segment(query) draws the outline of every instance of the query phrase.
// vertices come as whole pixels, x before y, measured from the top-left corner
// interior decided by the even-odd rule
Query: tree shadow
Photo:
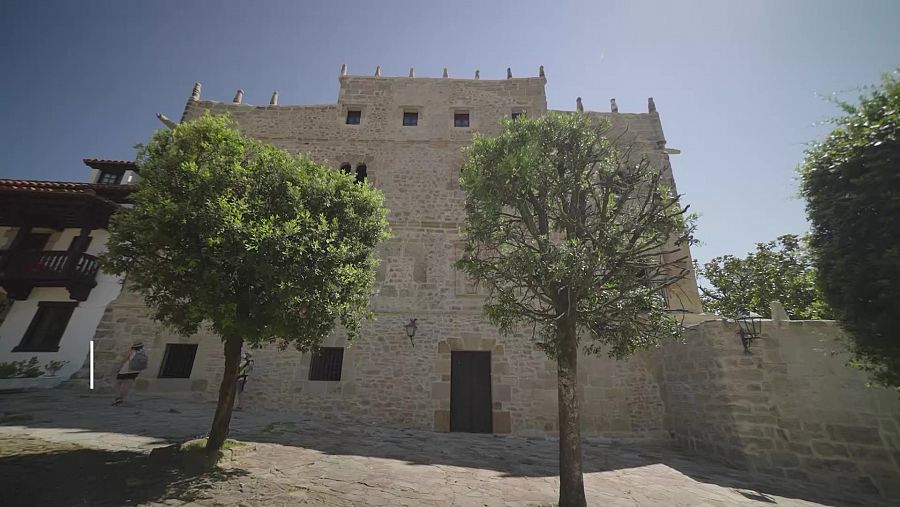
[[[532,438],[486,434],[440,433],[418,429],[408,429],[261,409],[234,413],[230,437],[240,440],[281,445],[317,451],[325,454],[390,459],[416,465],[431,465],[493,470],[505,477],[553,477],[558,475],[558,441],[551,438]],[[248,473],[243,471],[215,471],[193,475],[171,467],[152,472],[142,454],[79,450],[40,457],[0,458],[0,476],[5,478],[22,475],[16,468],[27,469],[13,460],[20,459],[35,472],[22,483],[31,485],[27,489],[42,495],[54,495],[42,487],[41,469],[80,470],[79,459],[93,460],[95,473],[90,481],[64,476],[60,479],[70,486],[56,489],[87,495],[81,502],[86,505],[122,505],[197,494],[216,481],[227,481],[232,475]],[[638,443],[587,438],[584,447],[584,470],[587,474],[662,465],[697,482],[715,485],[732,490],[736,495],[762,503],[770,503],[773,496],[806,500],[831,505],[888,505],[882,498],[855,495],[840,497],[818,486],[800,481],[752,473],[676,449],[664,442]],[[6,423],[31,428],[64,428],[66,433],[101,432],[144,436],[150,446],[204,436],[209,426],[215,404],[150,398],[137,400],[126,409],[106,407],[106,399],[89,398],[66,402],[62,393],[56,393],[41,404],[14,396],[4,399],[22,413],[34,412],[33,420]],[[140,489],[139,499],[126,482],[147,481]],[[96,491],[103,486],[116,493],[112,496],[103,496]],[[20,505],[52,505],[52,496],[41,502],[25,503]]]
[[[30,452],[0,457],[0,474],[5,484],[0,493],[3,505],[11,507],[34,507],[52,505],[117,506],[162,502],[169,499],[189,501],[203,498],[204,492],[216,483],[247,475],[246,471],[239,469],[224,469],[219,467],[190,469],[173,460],[152,459],[145,453],[126,451],[111,451],[65,446],[70,448],[52,452]]]
[[[326,427],[307,420],[273,423],[251,435],[238,431],[231,436],[262,442],[315,450],[330,455],[361,456],[397,460],[416,465],[437,465],[494,470],[506,477],[558,477],[558,440],[551,438],[532,438],[486,434],[452,433],[439,433],[421,430],[386,429],[382,427],[352,426],[352,431],[335,422]],[[747,499],[762,503],[779,503],[772,496],[797,499],[829,505],[891,505],[878,497],[836,496],[813,484],[750,472],[680,451],[664,443],[644,442],[622,442],[586,439],[583,443],[583,470],[585,474],[617,471],[662,465],[697,482],[726,488]]]

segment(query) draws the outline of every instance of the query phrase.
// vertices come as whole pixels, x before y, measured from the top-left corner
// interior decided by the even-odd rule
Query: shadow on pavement
[[[262,410],[252,410],[233,414],[231,437],[241,440],[313,449],[326,454],[392,459],[419,465],[439,465],[494,470],[508,477],[552,477],[558,475],[558,442],[552,439],[513,437],[485,434],[439,433],[431,431],[359,424],[309,417],[299,414]],[[0,477],[20,476],[30,486],[22,489],[49,496],[44,501],[12,505],[52,505],[54,491],[82,491],[99,499],[84,498],[85,505],[135,503],[185,494],[202,487],[204,482],[228,479],[216,471],[208,475],[184,476],[177,470],[147,471],[141,454],[81,450],[55,455],[0,458]],[[139,435],[161,443],[203,436],[208,429],[214,404],[160,399],[139,399],[126,408],[109,407],[104,399],[57,391],[37,394],[4,396],[10,409],[33,416],[30,420],[1,423],[36,428],[65,428],[71,433],[86,431]],[[585,474],[660,465],[667,467],[696,481],[728,488],[761,505],[772,503],[769,494],[833,505],[879,505],[884,501],[876,497],[833,498],[815,486],[798,481],[756,474],[708,461],[662,444],[599,443],[586,441],[583,449]],[[84,469],[83,462],[99,463],[101,474],[89,477],[72,476],[65,471]],[[140,488],[148,498],[129,499],[128,481],[152,481],[152,485]],[[54,487],[51,491],[44,469],[56,471],[62,481],[70,481],[74,487]],[[103,498],[116,498],[112,503],[102,504]],[[116,493],[99,493],[104,487]]]
[[[187,501],[202,498],[203,492],[215,483],[248,474],[243,470],[214,468],[203,471],[186,471],[176,465],[151,461],[146,453],[126,451],[107,451],[69,446],[66,450],[39,453],[39,449],[21,449],[22,454],[0,456],[0,476],[5,484],[0,495],[3,505],[8,507],[69,506],[118,506],[160,502],[173,498]],[[4,455],[14,450],[7,448]]]

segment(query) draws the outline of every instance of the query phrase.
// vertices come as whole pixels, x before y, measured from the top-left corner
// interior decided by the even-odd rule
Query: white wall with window
[[[122,285],[122,278],[100,271],[96,277],[96,284],[85,301],[74,301],[65,287],[36,287],[32,289],[27,299],[13,301],[0,325],[0,363],[24,361],[36,356],[41,369],[51,361],[66,362],[53,378],[46,376],[28,379],[0,379],[0,389],[15,387],[51,387],[67,379],[81,368],[88,356],[90,343],[108,304],[119,295]],[[65,250],[81,230],[74,228],[68,228],[60,231],[53,231],[44,250]],[[105,251],[109,233],[105,230],[98,229],[91,232],[91,241],[86,253],[98,256]],[[2,227],[0,231],[0,239],[14,235],[15,228]]]

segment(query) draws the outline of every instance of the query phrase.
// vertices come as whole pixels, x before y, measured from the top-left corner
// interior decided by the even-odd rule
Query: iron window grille
[[[340,381],[342,368],[343,355],[344,349],[341,347],[320,347],[317,352],[311,358],[309,373],[309,381]]]
[[[177,344],[171,343],[166,345],[165,351],[158,378],[190,378],[198,347],[198,344]]]

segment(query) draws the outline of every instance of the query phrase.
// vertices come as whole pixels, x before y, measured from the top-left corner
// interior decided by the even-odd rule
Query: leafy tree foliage
[[[835,120],[836,127],[825,140],[809,148],[801,168],[802,184],[801,191],[807,202],[807,212],[812,225],[811,243],[819,273],[818,279],[826,300],[834,310],[835,316],[851,338],[851,349],[858,365],[873,372],[876,381],[900,388],[900,70],[884,78],[882,86],[861,97],[859,107],[841,103],[846,115]]]
[[[301,351],[314,350],[339,322],[353,338],[362,320],[369,316],[368,303],[377,262],[373,249],[387,234],[386,212],[381,193],[365,184],[355,184],[353,177],[240,135],[228,117],[206,115],[196,120],[178,125],[172,130],[158,130],[146,146],[140,147],[138,161],[142,178],[134,195],[134,208],[115,215],[110,228],[109,250],[104,259],[106,269],[117,274],[127,273],[130,284],[141,293],[156,318],[185,335],[195,333],[204,322],[225,341],[225,370],[207,450],[212,454],[219,450],[227,434],[234,397],[236,375],[243,342],[255,347],[276,341],[283,348],[291,345]]]
[[[679,246],[689,241],[693,229],[671,188],[665,185],[659,168],[652,168],[646,160],[633,161],[607,138],[605,125],[595,125],[585,114],[551,114],[535,119],[506,120],[501,133],[494,137],[477,136],[468,151],[461,179],[466,195],[465,250],[457,266],[490,291],[485,307],[486,316],[505,333],[514,335],[523,326],[530,327],[541,348],[557,362],[560,436],[560,506],[584,505],[579,419],[576,397],[577,357],[580,346],[589,354],[604,351],[616,359],[679,335],[679,325],[668,312],[661,290],[686,276],[690,261],[677,255]]]
[[[780,301],[791,319],[807,320],[832,318],[830,310],[824,302],[816,283],[816,271],[805,240],[795,235],[782,235],[774,241],[757,244],[756,251],[743,258],[727,255],[714,258],[697,270],[698,274],[710,283],[711,287],[701,287],[701,299],[706,310],[731,318],[735,317],[740,310],[748,309],[766,317],[770,316],[770,302]]]

